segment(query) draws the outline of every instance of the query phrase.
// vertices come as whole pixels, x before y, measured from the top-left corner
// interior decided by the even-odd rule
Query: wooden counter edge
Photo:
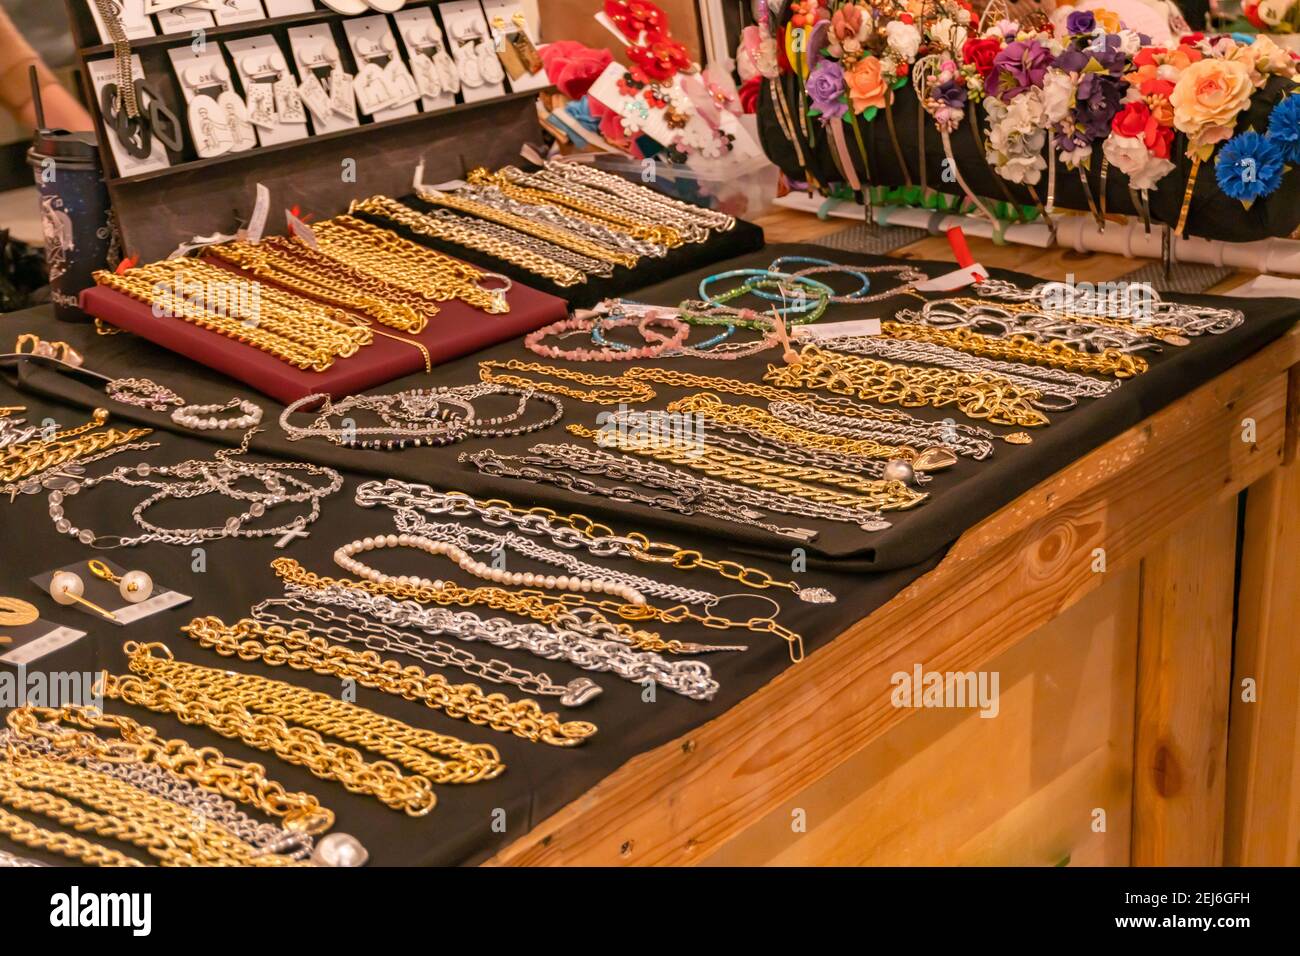
[[[968,670],[988,661],[1082,598],[1096,587],[1095,558],[1101,548],[1110,570],[1128,566],[1205,503],[1236,494],[1276,468],[1283,461],[1288,421],[1287,371],[1300,362],[1300,325],[1276,342],[1053,476],[963,535],[940,565],[862,621],[735,707],[680,739],[638,756],[489,860],[490,865],[589,864],[687,864],[699,859],[881,735],[910,713],[889,704],[889,674],[921,663],[927,670]],[[1257,441],[1252,445],[1239,438],[1242,418],[1256,421]]]

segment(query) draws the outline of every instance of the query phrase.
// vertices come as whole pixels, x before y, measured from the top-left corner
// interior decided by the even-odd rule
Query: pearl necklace
[[[547,575],[530,572],[510,572],[479,561],[459,546],[419,535],[403,533],[368,537],[351,542],[335,551],[334,562],[352,575],[377,584],[392,584],[437,590],[445,587],[445,581],[405,575],[392,576],[373,568],[354,558],[356,554],[391,548],[412,548],[447,557],[469,574],[499,584],[589,593],[606,593],[630,604],[643,605],[647,602],[641,592],[628,585],[605,579]]]

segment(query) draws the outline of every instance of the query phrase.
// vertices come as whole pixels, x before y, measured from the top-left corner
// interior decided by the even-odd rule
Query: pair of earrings
[[[479,23],[462,24],[455,38],[457,42],[454,46],[454,57],[460,77],[464,86],[472,88],[503,83],[505,72],[495,52],[485,38]]]
[[[247,111],[250,122],[265,129],[273,129],[279,124],[297,124],[306,122],[306,113],[296,82],[290,74],[284,57],[277,49],[268,52],[248,54],[239,63],[248,81]]]
[[[441,38],[433,35],[429,28],[417,26],[407,31],[405,35],[408,46],[411,51],[411,65],[423,95],[434,98],[444,93],[457,94],[461,87],[461,79],[456,63],[447,52]]]
[[[397,52],[395,38],[387,32],[376,41],[368,37],[359,37],[355,42],[355,49],[360,65],[356,80],[357,97],[364,112],[371,114],[390,108],[405,106],[420,98],[421,92],[415,79]],[[377,63],[381,60],[387,61],[382,67]]]
[[[299,86],[300,97],[320,124],[328,123],[332,115],[337,115],[354,124],[358,121],[356,100],[353,91],[354,77],[342,69],[338,48],[332,43],[327,42],[317,45],[309,45],[299,52],[304,78]]]
[[[245,151],[256,145],[256,138],[244,101],[235,94],[231,85],[229,71],[223,62],[216,61],[205,68],[197,65],[188,67],[182,71],[181,80],[192,91],[187,112],[198,155],[204,159],[228,153]]]
[[[152,578],[144,571],[135,570],[119,576],[100,560],[90,560],[87,565],[93,575],[112,584],[117,584],[122,598],[130,604],[142,603],[152,595],[154,588]],[[72,571],[59,571],[53,575],[49,587],[50,596],[60,605],[82,604],[109,620],[117,621],[115,614],[84,598],[85,583],[81,576]]]

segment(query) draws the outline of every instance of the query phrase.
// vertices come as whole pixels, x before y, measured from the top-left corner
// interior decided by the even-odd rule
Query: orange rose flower
[[[889,87],[882,73],[882,65],[880,60],[872,55],[859,60],[845,75],[848,93],[855,113],[861,113],[872,107],[882,108],[886,105]]]
[[[1248,105],[1253,88],[1249,69],[1241,61],[1204,59],[1190,65],[1180,76],[1170,97],[1174,112],[1174,126],[1188,136],[1192,152],[1210,146],[1231,136],[1237,116]]]
[[[1104,30],[1109,33],[1117,33],[1122,29],[1122,25],[1119,15],[1113,12],[1105,9],[1097,8],[1092,11],[1097,24]]]

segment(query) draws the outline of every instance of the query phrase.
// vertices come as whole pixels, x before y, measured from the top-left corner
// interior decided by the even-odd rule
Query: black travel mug
[[[51,298],[57,319],[68,321],[88,321],[89,317],[78,307],[79,293],[93,284],[92,274],[97,270],[106,268],[113,236],[109,199],[94,133],[39,129],[28,155],[39,190],[46,256],[51,288]]]

